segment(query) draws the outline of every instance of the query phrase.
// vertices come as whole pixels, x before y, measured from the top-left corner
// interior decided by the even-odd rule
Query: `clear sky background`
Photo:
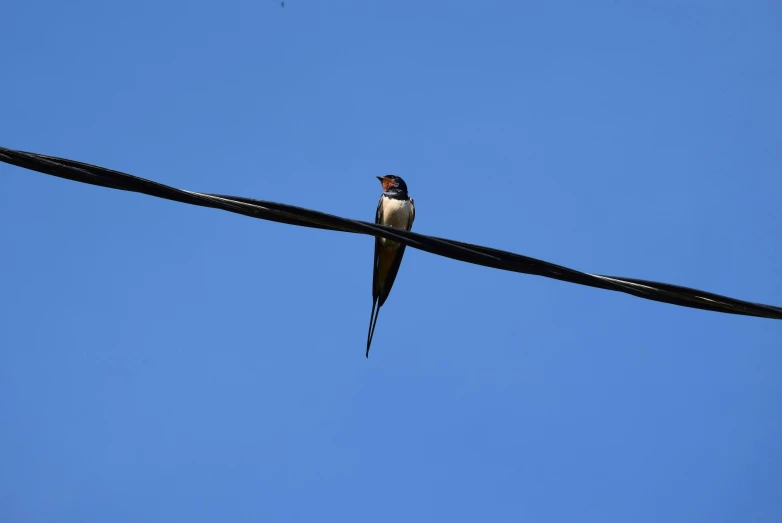
[[[363,358],[371,301],[372,238],[299,228],[71,182],[0,163],[0,522],[51,522],[292,521],[782,522],[782,322],[687,309],[562,282],[473,266],[409,249],[377,328],[369,360]],[[348,1],[185,1],[8,0],[3,4],[0,145],[98,164],[182,188],[268,199],[372,221],[380,191],[376,176],[391,172],[406,179],[417,206],[416,231],[514,251],[585,271],[677,283],[752,301],[782,305],[782,5],[769,1],[636,2]]]

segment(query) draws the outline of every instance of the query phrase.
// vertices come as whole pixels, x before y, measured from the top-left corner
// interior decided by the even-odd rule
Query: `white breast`
[[[400,200],[383,196],[382,214],[381,221],[382,224],[401,229],[407,229],[412,209],[412,205],[410,200]],[[387,244],[396,245],[396,242],[388,242],[384,239],[381,239],[382,244]]]
[[[411,211],[411,202],[408,200],[402,200],[384,197],[382,223],[397,228],[406,229],[408,225]]]

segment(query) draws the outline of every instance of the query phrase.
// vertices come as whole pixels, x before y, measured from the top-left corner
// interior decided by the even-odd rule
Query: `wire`
[[[203,193],[179,189],[121,172],[67,159],[20,151],[0,147],[0,161],[53,176],[104,187],[139,193],[189,204],[219,209],[256,218],[293,225],[361,234],[387,238],[430,253],[465,262],[513,272],[542,276],[572,283],[625,293],[651,300],[687,307],[725,313],[776,319],[782,319],[782,308],[744,301],[686,287],[638,279],[585,273],[533,258],[505,251],[421,234],[367,222],[348,219],[296,206],[242,197]]]

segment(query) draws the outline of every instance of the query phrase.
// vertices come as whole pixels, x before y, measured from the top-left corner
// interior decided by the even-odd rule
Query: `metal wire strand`
[[[249,198],[196,192],[179,189],[110,169],[66,159],[0,147],[0,161],[35,171],[79,182],[138,193],[199,206],[210,207],[248,216],[292,225],[384,237],[430,253],[465,262],[513,272],[542,276],[572,283],[625,293],[651,300],[687,307],[725,313],[776,319],[782,319],[782,308],[774,306],[749,302],[681,286],[638,279],[585,273],[540,260],[501,250],[406,231],[363,221],[348,219],[300,207]]]

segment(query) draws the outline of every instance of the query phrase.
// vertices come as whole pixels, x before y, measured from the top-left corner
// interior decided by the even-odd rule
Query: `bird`
[[[406,246],[390,239],[375,237],[372,295],[373,302],[366,349],[366,358],[368,356],[376,324],[380,309],[387,299],[396,278]],[[382,194],[379,200],[376,213],[375,223],[409,231],[412,227],[415,216],[414,200],[408,195],[407,185],[401,177],[389,174],[384,176],[377,176],[381,183],[382,189]]]

